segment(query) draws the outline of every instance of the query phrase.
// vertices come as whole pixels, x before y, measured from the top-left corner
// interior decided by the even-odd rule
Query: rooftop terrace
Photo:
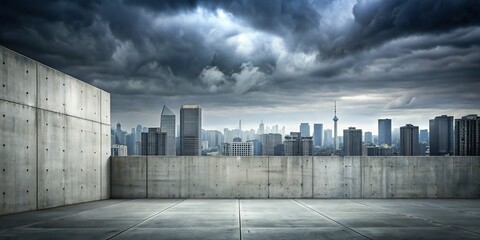
[[[0,239],[277,239],[383,239],[387,238],[392,239],[480,239],[480,200],[431,199],[427,200],[345,199],[334,200],[330,199],[247,199],[137,199],[135,200],[105,200],[0,217]]]

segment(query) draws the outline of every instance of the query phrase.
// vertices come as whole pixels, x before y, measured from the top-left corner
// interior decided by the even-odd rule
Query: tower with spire
[[[334,107],[334,119],[333,117],[334,125],[334,154],[336,154],[337,150],[337,125],[338,117],[336,115],[336,102],[335,100]]]

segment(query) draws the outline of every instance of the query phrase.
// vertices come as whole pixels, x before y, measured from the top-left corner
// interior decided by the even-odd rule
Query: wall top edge
[[[259,158],[257,159],[266,158],[296,158],[300,159],[311,158],[326,158],[324,159],[333,158],[358,158],[381,159],[402,159],[400,158],[411,159],[421,158],[428,159],[464,159],[471,158],[480,160],[480,156],[343,156],[345,157],[339,156],[240,156],[181,156],[158,156],[152,155],[146,156],[142,156],[113,156],[111,157],[117,159],[140,158],[156,158],[160,159],[165,158],[165,159],[172,158],[237,158],[254,159]]]
[[[109,95],[111,94],[105,90],[91,84],[77,78],[61,71],[45,64],[38,61],[18,52],[6,47],[2,45],[0,45],[0,48],[2,48],[2,50],[8,51],[21,56],[34,62],[37,64],[38,64],[51,69],[54,71],[56,71],[66,75],[75,80],[82,82],[82,83],[92,87],[98,89],[103,92]]]

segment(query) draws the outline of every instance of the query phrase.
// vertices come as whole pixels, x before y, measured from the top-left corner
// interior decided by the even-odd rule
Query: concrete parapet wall
[[[140,156],[136,157],[112,157],[112,198],[480,198],[480,157],[312,157],[189,157]]]
[[[0,215],[47,208],[89,201],[109,198],[110,177],[109,173],[110,141],[110,94],[47,66],[0,46]]]

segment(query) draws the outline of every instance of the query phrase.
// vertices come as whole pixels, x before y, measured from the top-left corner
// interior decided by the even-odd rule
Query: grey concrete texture
[[[127,200],[123,199],[98,201],[0,217],[0,239],[277,239],[480,239],[480,200],[452,199],[285,199],[145,199]]]
[[[112,157],[112,198],[311,198],[469,198],[480,198],[480,157],[316,157],[214,157],[178,156],[174,157],[156,156],[139,156],[137,157]]]
[[[0,215],[53,207],[83,202],[109,198],[109,178],[110,137],[102,134],[110,135],[110,95],[106,92],[5,48],[0,45],[0,142]]]

